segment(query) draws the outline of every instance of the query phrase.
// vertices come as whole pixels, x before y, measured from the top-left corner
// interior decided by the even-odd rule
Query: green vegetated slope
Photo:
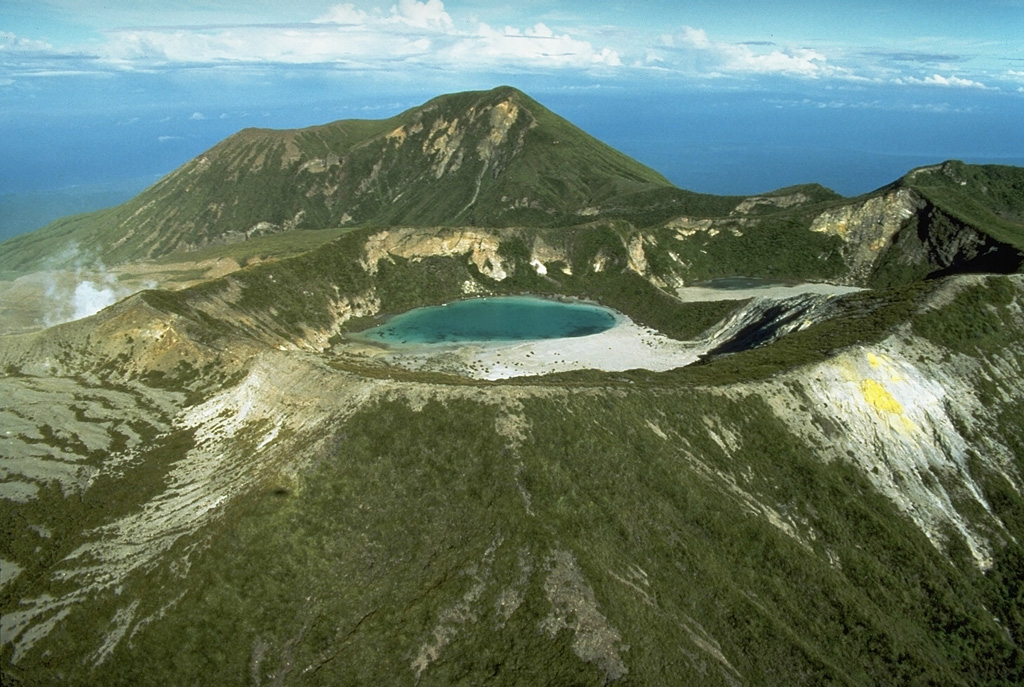
[[[690,194],[581,133],[514,89],[446,96],[384,122],[347,122],[294,132],[246,131],[220,144],[125,206],[61,223],[3,246],[4,268],[32,266],[61,246],[105,245],[110,261],[194,250],[195,257],[278,258],[184,290],[142,292],[88,319],[0,341],[3,489],[0,536],[0,671],[4,684],[705,684],[709,685],[884,684],[1003,685],[1023,682],[1024,400],[1024,281],[965,272],[1020,270],[1020,170],[945,163],[853,200],[812,184],[745,198]],[[879,288],[832,299],[825,315],[770,345],[662,373],[584,371],[497,383],[393,369],[346,352],[344,335],[387,315],[472,294],[532,293],[592,299],[677,339],[695,338],[741,304],[683,303],[672,295],[679,285],[730,275],[872,283]],[[302,230],[322,221],[334,238]]]
[[[628,193],[672,186],[659,174],[598,141],[517,90],[506,88],[443,96],[390,119],[375,121],[347,120],[301,130],[283,131],[245,129],[183,166],[128,203],[109,210],[66,219],[5,245],[0,266],[8,270],[38,264],[47,256],[61,262],[60,249],[74,250],[85,259],[100,259],[109,264],[297,228],[330,228],[349,224],[478,225],[497,226],[514,224],[547,225],[566,222],[588,207]]]
[[[869,282],[873,285],[882,285],[965,272],[987,272],[1008,273],[1020,271],[1024,262],[1024,174],[1019,168],[993,165],[976,166],[950,161],[940,165],[914,170],[890,188],[908,190],[917,201],[914,211],[880,257]]]
[[[284,131],[248,129],[226,139],[122,206],[65,219],[0,245],[0,271],[16,275],[33,270],[114,264],[171,255],[203,255],[222,246],[278,234],[358,226],[573,227],[600,221],[621,221],[646,234],[645,250],[653,271],[668,285],[738,274],[788,280],[822,279],[877,287],[965,271],[1017,272],[1024,261],[1019,188],[1024,174],[1019,168],[965,165],[956,161],[911,172],[905,178],[860,198],[846,199],[819,185],[807,184],[749,197],[717,196],[676,189],[663,176],[593,138],[518,90],[503,87],[488,91],[445,95],[387,120],[346,120],[304,129]]]
[[[1024,177],[1019,168],[999,165],[969,165],[956,161],[951,161],[938,166],[919,169],[911,173],[901,181],[925,196],[934,204],[957,219],[975,226],[996,240],[1024,250]]]
[[[138,295],[112,312],[111,332],[135,303],[183,318],[178,322],[202,341],[243,335],[263,344],[319,350],[345,332],[368,326],[381,317],[478,293],[570,296],[592,300],[625,313],[636,322],[678,339],[693,339],[741,305],[735,302],[683,303],[672,296],[672,285],[734,274],[790,280],[831,280],[844,276],[841,239],[805,228],[808,218],[792,214],[759,225],[683,236],[667,226],[638,230],[629,222],[601,220],[573,227],[482,229],[453,228],[411,229],[355,228],[302,255],[250,267],[222,278],[179,292],[152,291]],[[835,300],[829,318],[809,330],[795,333],[771,347],[723,359],[710,368],[685,368],[676,374],[708,380],[741,378],[757,369],[768,374],[794,365],[819,360],[865,338],[882,339],[907,318],[915,302],[906,296],[924,287],[913,283],[907,287],[879,289]],[[471,256],[475,246],[493,241],[493,259],[500,263],[502,275],[482,271]],[[381,254],[371,270],[367,262],[369,246],[382,237],[397,251],[422,243],[421,248],[405,255]],[[447,254],[440,247],[463,240],[463,253]],[[238,245],[277,243],[284,237],[272,236]],[[315,231],[296,234],[316,242]],[[542,257],[546,273],[539,273],[535,264]],[[794,231],[804,236],[803,241],[792,242]],[[219,255],[222,249],[209,249],[202,254]],[[681,255],[701,255],[684,262]]]
[[[5,615],[39,607],[44,594],[75,594],[82,581],[94,584],[51,631],[15,658],[11,644],[1,649],[5,683],[18,684],[451,684],[881,684],[1006,685],[1024,679],[1020,594],[1024,501],[1019,490],[1022,400],[1017,379],[994,373],[1022,363],[1021,281],[1005,278],[951,283],[958,295],[939,307],[910,316],[914,332],[936,346],[926,354],[950,359],[917,363],[971,378],[971,394],[986,405],[960,417],[974,449],[961,475],[938,463],[925,471],[936,494],[942,488],[991,543],[991,567],[982,572],[951,523],[934,542],[856,465],[887,448],[884,417],[876,423],[878,445],[846,444],[833,411],[813,405],[814,376],[789,375],[766,386],[740,384],[695,385],[657,374],[644,385],[610,375],[572,386],[441,383],[409,376],[371,379],[334,369],[325,361],[277,351],[238,388],[248,388],[270,369],[287,385],[260,416],[253,409],[231,435],[211,436],[212,424],[173,428],[71,499],[54,487],[27,504],[4,503],[5,556],[26,567],[1,597]],[[135,540],[132,527],[102,527],[113,522],[150,523],[138,536],[160,542],[158,521],[175,513],[178,506],[203,524],[176,535],[155,560],[107,577],[106,566],[125,564],[119,548]],[[227,457],[217,471],[179,494],[181,474],[197,469],[202,452]],[[811,441],[776,404],[785,396],[806,405],[792,411],[821,425]],[[1013,460],[1000,467],[985,436],[1011,443]],[[924,303],[935,289],[905,293],[912,303]],[[208,396],[195,410],[232,408]],[[942,325],[975,318],[980,307],[987,325]],[[69,555],[85,542],[109,541],[85,554]],[[975,486],[987,509],[964,487]],[[957,412],[972,406],[958,395]]]
[[[448,256],[432,254],[381,259],[372,272],[366,265],[367,243],[379,229],[355,229],[329,243],[302,255],[250,267],[223,278],[177,292],[153,291],[141,293],[132,301],[183,317],[205,336],[244,335],[266,344],[315,349],[345,333],[364,328],[381,317],[467,297],[467,283],[474,294],[528,294],[575,297],[592,300],[625,313],[635,321],[678,339],[694,339],[737,307],[736,301],[682,303],[629,267],[628,243],[632,234],[628,225],[613,222],[565,229],[508,229],[480,234],[497,242],[496,258],[508,274],[499,280],[481,272],[466,254]],[[462,231],[440,228],[409,233],[409,241],[454,241]],[[538,244],[549,254],[559,253],[559,260],[549,260],[550,271],[541,276],[530,263]],[[353,308],[355,316],[343,320],[338,317],[339,308]]]
[[[30,445],[78,454],[98,473],[80,494],[49,485],[26,503],[4,501],[5,558],[23,568],[0,597],[12,639],[0,649],[5,679],[14,684],[266,683],[303,684],[538,682],[553,684],[748,684],[930,682],[941,684],[1008,684],[1022,677],[1019,595],[1024,499],[1020,496],[1021,411],[1018,380],[1005,371],[1021,363],[1021,284],[1008,278],[968,281],[936,309],[921,310],[937,287],[924,284],[844,298],[840,315],[763,349],[664,374],[581,373],[505,386],[378,370],[272,350],[277,342],[299,345],[312,329],[332,326],[324,293],[355,295],[370,287],[389,309],[450,297],[467,278],[500,290],[552,290],[616,299],[627,312],[642,313],[659,291],[626,269],[628,237],[611,225],[577,230],[576,240],[556,244],[557,230],[504,233],[509,264],[517,267],[506,285],[483,276],[464,258],[382,261],[372,276],[361,263],[369,230],[354,231],[319,250],[178,293],[149,292],[136,298],[161,325],[168,315],[178,323],[164,333],[169,359],[186,343],[230,355],[236,337],[247,336],[266,351],[232,378],[185,363],[169,374],[140,375],[129,367],[140,355],[128,340],[109,362],[97,365],[97,328],[87,322],[64,326],[93,334],[56,346],[66,374],[86,374],[73,402],[82,427],[108,427],[114,442],[91,452],[71,423],[24,437]],[[814,370],[770,379],[907,331],[934,345],[918,363],[968,381],[955,396],[963,435],[975,447],[962,473],[940,464],[925,472],[991,544],[991,567],[982,572],[951,523],[935,543],[883,492],[857,461],[894,461],[861,436],[845,449],[842,416],[813,405]],[[571,274],[545,278],[526,268],[524,253],[538,237],[563,249]],[[131,390],[148,410],[126,424],[103,419],[88,400]],[[9,364],[3,384],[18,391],[46,380],[29,364]],[[789,393],[819,433],[810,440],[776,404]],[[187,421],[145,399],[148,393],[185,403]],[[1011,451],[1008,464],[992,460],[995,445]],[[879,417],[876,442],[893,426]],[[609,258],[601,272],[591,270],[597,255]],[[682,304],[661,315],[686,318]]]

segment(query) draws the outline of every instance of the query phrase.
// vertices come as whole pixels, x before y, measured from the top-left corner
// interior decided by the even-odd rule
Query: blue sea
[[[1024,130],[1019,123],[1024,93],[882,86],[832,87],[797,87],[785,81],[773,89],[709,89],[699,84],[595,84],[594,88],[570,89],[540,77],[524,77],[516,86],[590,134],[661,172],[677,186],[698,192],[732,195],[756,194],[796,184],[818,182],[848,197],[865,193],[894,181],[913,168],[949,159],[1024,166]],[[384,118],[420,104],[440,93],[424,86],[384,89],[368,83],[329,89],[312,76],[284,81],[255,95],[251,89],[210,88],[181,99],[172,90],[146,101],[107,92],[88,81],[78,88],[5,101],[0,113],[0,239],[34,229],[58,217],[120,203],[225,138],[245,127],[294,128],[353,118]],[[157,86],[143,81],[157,76],[132,75],[137,92],[155,91]],[[493,87],[497,81],[453,85],[448,91]]]

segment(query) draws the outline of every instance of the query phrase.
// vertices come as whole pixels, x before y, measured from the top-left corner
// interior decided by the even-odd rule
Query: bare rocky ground
[[[777,285],[773,284],[747,288],[720,288],[700,286],[682,286],[675,289],[675,294],[682,302],[699,302],[733,300],[745,300],[755,298],[765,298],[777,300],[786,299],[805,294],[828,295],[842,295],[862,290],[861,288],[827,283],[802,283],[796,284]]]
[[[227,275],[241,267],[232,258],[218,258],[196,262],[186,260],[172,263],[141,262],[124,264],[108,270],[88,269],[39,271],[5,281],[0,281],[0,334],[23,333],[88,316],[138,291],[157,288],[175,290]]]

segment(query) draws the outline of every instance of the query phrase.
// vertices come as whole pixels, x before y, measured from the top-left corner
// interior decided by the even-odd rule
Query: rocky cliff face
[[[365,246],[364,268],[371,274],[376,274],[381,260],[393,261],[393,256],[414,261],[430,257],[466,257],[480,273],[495,281],[501,282],[508,274],[507,269],[511,269],[499,253],[501,239],[499,233],[473,230],[445,230],[431,231],[394,229],[381,232],[370,236]]]
[[[900,189],[834,210],[824,212],[815,217],[810,227],[811,231],[837,236],[842,239],[844,258],[849,269],[845,282],[853,284],[863,284],[867,282],[880,255],[890,244],[893,238],[916,213],[922,204],[920,199],[907,189]]]
[[[917,278],[936,277],[954,273],[977,272],[1013,273],[1019,271],[1024,263],[1024,251],[995,239],[929,204],[923,202],[921,207],[899,232],[893,236],[887,250],[877,260],[868,283],[880,285]]]
[[[1019,271],[1024,261],[1013,171],[1008,168],[969,168],[961,163],[948,162],[941,165],[914,170],[893,186],[864,200],[821,213],[812,221],[811,230],[837,236],[844,240],[844,257],[849,269],[847,280],[852,283],[880,286],[963,272],[985,272],[1008,273]],[[963,197],[964,192],[972,194],[973,201]],[[964,205],[958,212],[956,202]]]
[[[806,441],[829,449],[818,454],[824,459],[851,462],[870,483],[914,523],[938,549],[944,551],[951,540],[966,546],[977,566],[985,571],[992,564],[992,538],[1006,535],[1003,524],[993,510],[968,467],[972,446],[956,427],[967,418],[975,417],[980,410],[975,390],[967,380],[947,368],[915,363],[921,343],[894,339],[879,346],[854,349],[832,360],[791,377],[790,386],[771,385],[757,388],[785,422]],[[1019,488],[1022,476],[1010,457],[1009,448],[1004,446],[988,455],[994,460],[988,467],[1000,473],[1010,467],[1007,477]],[[809,408],[806,413],[794,412],[801,407]]]

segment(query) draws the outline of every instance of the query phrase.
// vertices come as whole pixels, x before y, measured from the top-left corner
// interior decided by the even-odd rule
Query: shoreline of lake
[[[497,380],[523,376],[536,376],[575,370],[591,369],[612,372],[640,369],[664,371],[693,364],[713,347],[722,329],[696,341],[679,341],[636,323],[624,314],[597,303],[563,297],[558,300],[584,303],[601,308],[614,316],[615,323],[605,331],[584,336],[541,339],[423,343],[417,342],[398,343],[369,340],[350,334],[345,345],[349,353],[391,366],[413,371],[446,373],[482,380]],[[734,289],[703,286],[679,287],[680,297],[684,302],[791,298],[802,294],[841,295],[862,289],[823,283],[781,284],[774,283]],[[520,297],[544,300],[554,300],[531,295]]]
[[[539,340],[580,338],[618,327],[623,317],[621,313],[598,303],[563,297],[551,298],[532,295],[521,295],[477,297],[417,308],[385,318],[380,324],[346,335],[347,340],[398,351],[428,347],[432,350],[492,343],[507,344]]]

